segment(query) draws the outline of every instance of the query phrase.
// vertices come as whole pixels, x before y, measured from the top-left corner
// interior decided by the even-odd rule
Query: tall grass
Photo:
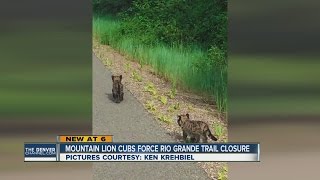
[[[207,58],[207,52],[195,47],[190,48],[164,45],[160,43],[152,46],[142,44],[139,37],[123,37],[118,32],[122,22],[110,17],[100,17],[94,17],[93,26],[93,30],[94,36],[98,38],[101,44],[106,44],[111,46],[117,50],[130,56],[141,64],[146,64],[151,65],[158,74],[172,82],[173,84],[185,89],[213,96],[217,105],[218,110],[225,111],[226,103],[226,69],[219,69],[215,72],[209,72],[205,73],[196,69],[194,65],[199,60]]]

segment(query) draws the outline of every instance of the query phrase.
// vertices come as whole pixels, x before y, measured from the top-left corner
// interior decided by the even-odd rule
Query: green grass
[[[141,44],[140,37],[122,37],[118,31],[121,26],[121,22],[115,19],[108,17],[94,17],[93,26],[93,30],[94,36],[98,38],[101,44],[106,44],[111,46],[115,49],[122,53],[130,56],[141,64],[146,64],[151,65],[157,74],[170,81],[174,85],[189,91],[200,93],[204,95],[213,96],[219,110],[224,112],[226,108],[227,93],[226,88],[226,77],[227,69],[221,69],[214,72],[204,73],[196,70],[193,64],[200,60],[207,58],[207,52],[195,47],[190,48],[173,46],[169,46],[161,44],[150,46]]]
[[[104,44],[108,44],[108,45],[112,44],[116,44],[118,41],[116,36],[114,36],[119,28],[120,28],[120,22],[112,18],[108,17],[103,17],[105,18],[99,17],[98,18],[94,18],[93,24],[93,28],[94,34],[95,35],[99,37],[100,43]]]

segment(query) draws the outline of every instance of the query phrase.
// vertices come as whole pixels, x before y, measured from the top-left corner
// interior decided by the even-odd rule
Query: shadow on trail
[[[170,135],[170,136],[175,140],[179,142],[183,142],[183,138],[181,134],[176,132],[171,132],[166,134]]]
[[[113,96],[113,94],[111,93],[105,93],[105,94],[111,102],[115,102]]]

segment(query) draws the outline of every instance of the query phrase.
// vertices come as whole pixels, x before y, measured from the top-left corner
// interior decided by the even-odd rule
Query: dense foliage
[[[227,0],[132,0],[94,0],[94,10],[95,14],[111,15],[119,17],[117,23],[110,23],[110,21],[104,21],[110,24],[104,29],[109,29],[101,38],[105,43],[116,46],[123,46],[130,41],[137,47],[129,47],[132,49],[143,46],[145,50],[147,46],[151,49],[160,46],[165,46],[175,49],[199,49],[205,53],[197,58],[192,58],[190,68],[209,77],[205,80],[207,85],[201,85],[203,92],[211,92],[214,96],[219,109],[224,111],[226,107],[227,55]],[[168,59],[162,61],[175,61],[181,63],[180,60]],[[136,50],[128,50],[127,53],[135,54]],[[174,66],[174,62],[168,63]],[[185,52],[195,52],[193,51],[184,51]],[[190,84],[191,90],[193,85]]]
[[[93,0],[93,9],[94,13],[102,15],[115,15],[126,10],[130,7],[133,0]]]
[[[190,1],[184,0],[159,0],[155,1],[137,1],[133,2],[132,7],[125,12],[123,16],[125,20],[122,33],[136,36],[137,35],[150,37],[148,38],[144,38],[150,42],[156,42],[160,41],[169,44],[185,44],[183,45],[195,44],[207,48],[213,45],[217,46],[220,48],[224,48],[226,37],[226,6],[221,5],[220,1],[214,0],[209,1],[205,0]]]

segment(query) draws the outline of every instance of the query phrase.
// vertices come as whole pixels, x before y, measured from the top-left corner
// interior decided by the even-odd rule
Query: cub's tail
[[[209,137],[214,141],[215,141],[219,140],[214,136],[212,134],[209,128],[208,127],[206,132],[208,136]]]

